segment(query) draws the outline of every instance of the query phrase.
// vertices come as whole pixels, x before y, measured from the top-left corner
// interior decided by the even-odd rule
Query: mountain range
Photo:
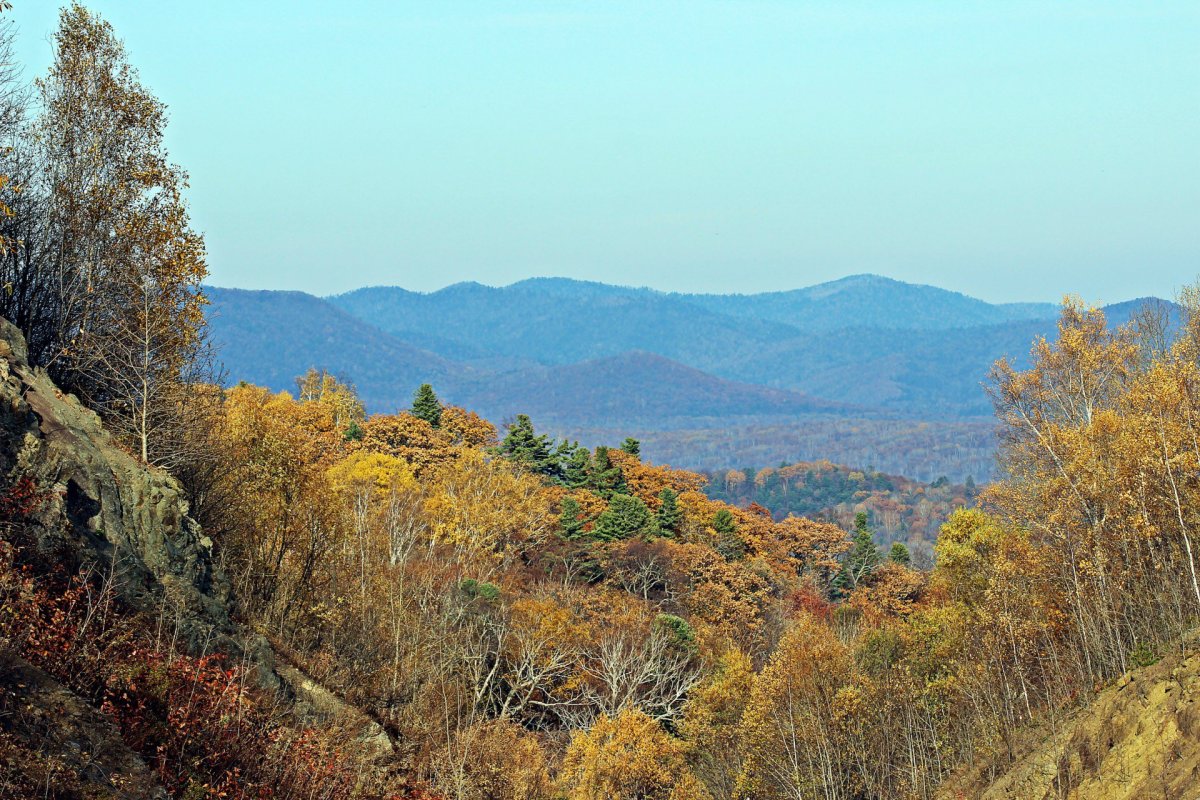
[[[987,477],[978,447],[972,446],[969,465],[944,436],[961,435],[963,425],[986,425],[991,408],[982,384],[994,361],[1005,356],[1022,365],[1036,337],[1053,335],[1059,306],[1048,303],[993,304],[955,292],[867,274],[801,289],[749,295],[681,294],[558,278],[534,278],[500,288],[462,282],[428,294],[395,287],[369,287],[324,299],[299,292],[209,288],[211,329],[230,378],[288,390],[308,367],[322,367],[354,383],[370,412],[391,412],[407,407],[416,385],[431,382],[443,400],[470,408],[499,423],[525,412],[549,432],[597,437],[637,429],[653,459],[657,433],[700,443],[692,456],[670,449],[681,467],[745,466],[741,453],[780,462],[813,455],[803,443],[805,430],[828,432],[855,420],[867,439],[853,442],[854,452],[876,454],[873,466],[928,479],[938,475]],[[891,450],[897,425],[918,429],[938,456],[921,460],[909,435],[904,454]],[[1178,307],[1149,297],[1105,308],[1112,323],[1124,323],[1148,301],[1160,303],[1177,322]],[[764,430],[781,431],[779,449],[763,448]],[[886,428],[891,433],[872,451],[871,438]],[[837,461],[837,451],[820,454]]]

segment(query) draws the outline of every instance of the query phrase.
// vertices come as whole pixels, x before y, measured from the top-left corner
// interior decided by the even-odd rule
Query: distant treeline
[[[744,507],[754,504],[767,508],[777,520],[793,515],[831,522],[847,530],[852,529],[857,515],[864,512],[878,544],[906,543],[916,565],[931,566],[934,545],[940,528],[956,509],[974,505],[978,487],[970,476],[964,484],[953,483],[943,475],[929,484],[872,470],[862,470],[823,461],[792,464],[780,467],[707,472],[706,494],[712,499]]]

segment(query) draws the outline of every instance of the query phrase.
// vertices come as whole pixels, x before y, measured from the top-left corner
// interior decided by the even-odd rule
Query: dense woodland
[[[969,476],[965,484],[954,484],[942,475],[929,484],[872,470],[862,470],[822,461],[788,464],[775,468],[731,470],[705,474],[704,492],[713,499],[744,507],[754,504],[767,509],[777,521],[791,515],[831,522],[850,531],[854,526],[857,515],[865,513],[877,543],[886,547],[898,541],[907,547],[916,564],[925,567],[933,566],[933,547],[941,527],[955,510],[972,506],[978,493],[974,479]]]
[[[12,73],[6,85],[8,130],[3,312],[27,333],[33,358],[98,411],[136,457],[178,476],[233,588],[229,601],[241,623],[268,638],[277,655],[383,726],[398,750],[382,764],[342,738],[337,726],[311,727],[221,652],[189,652],[157,628],[107,600],[104,574],[67,574],[34,552],[23,523],[47,490],[14,471],[0,500],[0,643],[56,677],[117,722],[124,741],[152,765],[173,797],[452,798],[457,800],[783,798],[932,798],[945,777],[965,763],[1003,771],[1029,726],[1073,709],[1102,685],[1180,645],[1200,611],[1195,534],[1200,507],[1200,295],[1185,293],[1186,323],[1174,341],[1152,313],[1113,329],[1099,312],[1072,300],[1063,306],[1056,339],[1034,342],[1028,370],[997,363],[989,382],[1002,438],[1002,479],[938,502],[979,505],[950,514],[924,570],[904,546],[880,549],[870,530],[890,513],[870,493],[898,491],[875,476],[810,465],[723,480],[728,503],[704,494],[708,476],[646,463],[634,438],[591,449],[541,435],[526,415],[501,430],[470,410],[443,403],[427,384],[401,413],[367,415],[353,387],[314,367],[287,393],[241,383],[223,389],[209,365],[202,305],[203,245],[187,223],[184,176],[162,150],[163,107],[139,84],[111,27],[78,5],[63,11],[53,68],[26,98]],[[0,721],[0,794],[78,797],[71,775],[12,741]],[[828,500],[840,525],[787,514]],[[838,485],[862,481],[868,496],[850,507]],[[785,488],[801,493],[801,505],[761,506]]]

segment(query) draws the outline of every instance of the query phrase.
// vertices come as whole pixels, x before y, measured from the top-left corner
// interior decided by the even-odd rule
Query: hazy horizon
[[[1057,304],[1063,300],[1064,296],[1041,299],[1011,300],[994,301],[971,293],[923,281],[904,281],[876,273],[856,273],[820,282],[752,292],[705,292],[682,288],[663,288],[642,284],[622,283],[561,275],[533,275],[509,281],[491,282],[467,279],[455,281],[431,288],[415,288],[398,283],[370,283],[335,292],[321,293],[287,287],[246,287],[206,281],[206,286],[223,290],[234,289],[249,291],[298,291],[322,298],[330,298],[365,289],[394,288],[420,294],[432,294],[463,285],[477,285],[489,288],[506,288],[526,282],[564,280],[603,285],[615,288],[652,291],[664,294],[737,295],[758,295],[802,290],[858,278],[873,278],[948,291],[996,305],[1014,305],[1048,303]],[[1178,291],[1185,283],[1165,294],[1144,293],[1125,297],[1089,297],[1078,292],[1070,292],[1066,294],[1079,297],[1086,303],[1104,305],[1151,298],[1176,301]]]
[[[509,3],[417,3],[217,0],[202,5],[120,0],[94,0],[87,5],[113,24],[147,87],[168,104],[170,156],[190,172],[193,222],[206,235],[214,284],[331,294],[366,285],[400,285],[424,291],[467,280],[496,285],[544,274],[675,291],[746,293],[797,288],[863,272],[942,287],[994,302],[1052,302],[1068,292],[1103,302],[1145,295],[1171,296],[1200,269],[1200,4],[1116,2],[1012,3],[971,6],[936,3],[720,2]],[[46,70],[58,3],[15,0],[16,50],[31,79]]]

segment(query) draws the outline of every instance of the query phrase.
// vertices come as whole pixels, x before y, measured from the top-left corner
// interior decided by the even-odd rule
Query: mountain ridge
[[[804,426],[816,418],[925,420],[934,426],[979,419],[992,413],[983,385],[993,363],[1002,356],[1024,365],[1034,339],[1054,334],[1059,307],[1046,303],[993,304],[949,290],[863,274],[789,291],[739,295],[684,294],[556,277],[529,278],[499,288],[468,281],[426,293],[388,286],[367,287],[326,298],[300,293],[211,288],[213,332],[233,379],[246,379],[279,390],[292,388],[295,377],[311,367],[323,367],[356,384],[369,410],[390,412],[406,407],[416,385],[431,382],[444,400],[478,409],[498,423],[521,411],[563,430],[686,428],[746,438],[745,452],[761,452],[760,431],[782,425]],[[1114,324],[1126,323],[1147,299],[1134,299],[1107,307]],[[945,473],[960,479],[961,458],[941,461]],[[1165,307],[1177,326],[1180,310],[1173,303],[1149,298]],[[977,472],[979,457],[972,454],[970,470]]]

